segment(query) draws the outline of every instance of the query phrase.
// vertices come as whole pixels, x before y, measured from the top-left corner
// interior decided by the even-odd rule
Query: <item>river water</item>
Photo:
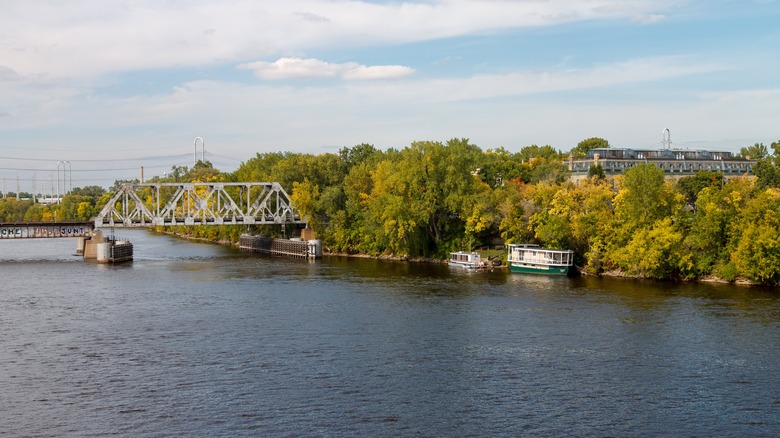
[[[550,278],[500,272],[470,274],[444,266],[330,257],[314,262],[245,254],[222,246],[185,241],[140,230],[120,231],[135,244],[135,262],[115,266],[87,263],[74,255],[75,239],[0,240],[0,436],[460,436],[777,436],[780,432],[780,294],[775,290],[719,285],[697,285],[586,278]]]

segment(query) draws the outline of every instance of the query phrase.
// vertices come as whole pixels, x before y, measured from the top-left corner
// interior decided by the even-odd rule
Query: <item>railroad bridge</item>
[[[123,183],[92,222],[39,222],[0,224],[0,239],[71,237],[79,238],[75,252],[84,254],[84,258],[96,258],[98,262],[118,262],[132,259],[132,243],[125,241],[116,241],[113,236],[106,239],[96,229],[102,227],[128,227],[224,225],[289,224],[306,224],[306,220],[296,213],[289,196],[278,182],[225,182],[197,183]],[[264,244],[259,246],[252,244],[250,249],[272,254],[311,258],[321,257],[321,246],[318,241],[281,240],[253,238]]]
[[[29,222],[0,223],[0,239],[34,238],[89,237],[97,227],[142,227],[188,225],[221,225],[306,224],[306,220],[297,213],[288,195],[278,182],[215,182],[207,183],[123,183],[93,221]]]
[[[126,183],[121,185],[119,189],[104,207],[94,221],[95,227],[136,227],[190,225],[221,225],[232,224],[236,225],[275,224],[305,224],[306,220],[297,214],[289,196],[278,182],[223,182],[201,183]]]

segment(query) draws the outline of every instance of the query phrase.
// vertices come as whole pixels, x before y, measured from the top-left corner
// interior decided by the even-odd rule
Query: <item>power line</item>
[[[134,167],[120,168],[112,168],[90,169],[75,169],[71,172],[102,172],[115,171],[138,170],[139,166]],[[32,171],[43,171],[56,172],[56,169],[34,168],[14,168],[0,167],[0,170]],[[166,168],[177,165],[179,164],[175,163],[171,165],[143,166],[145,169]]]
[[[122,181],[129,180],[138,179],[138,175],[132,176],[115,175],[117,176],[106,177],[100,178],[73,178],[68,180],[70,184],[70,182],[92,182],[96,181],[101,182],[105,182],[111,180],[118,180]],[[27,178],[23,177],[6,177],[0,176],[0,181],[5,181],[5,182],[18,180],[18,181],[26,183],[36,181],[35,179],[31,177]],[[151,179],[156,177],[160,177],[160,175],[155,175],[145,179]],[[37,180],[39,182],[42,180],[38,177]],[[49,180],[46,180],[47,185]]]
[[[26,150],[47,151],[57,152],[61,152],[63,148],[39,148],[23,146],[12,146],[8,148],[22,148]],[[95,148],[87,149],[74,149],[68,148],[68,152],[95,152]],[[156,147],[138,148],[134,146],[133,149],[138,151],[143,150],[159,150],[161,147]]]
[[[108,169],[73,169],[72,171],[68,168],[68,172],[110,172],[128,170],[138,170],[138,166],[133,167],[124,167]],[[56,172],[58,169],[46,169],[36,168],[36,169],[20,167],[0,167],[0,170],[18,170],[30,172]],[[170,167],[166,165],[161,166],[143,166],[144,169],[158,169]]]
[[[169,159],[189,157],[189,154],[179,154],[175,155],[157,156],[152,156],[128,158],[100,159],[67,159],[71,162],[106,162],[129,161],[139,161],[150,160]],[[34,161],[51,162],[56,160],[50,158],[46,159],[42,158],[30,158],[8,157],[0,156],[0,159],[23,161]]]
[[[209,152],[208,155],[220,158],[228,159],[241,162],[246,161],[243,159],[225,155]]]

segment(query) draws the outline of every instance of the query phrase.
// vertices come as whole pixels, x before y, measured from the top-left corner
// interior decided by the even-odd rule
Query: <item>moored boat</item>
[[[457,252],[452,252],[448,263],[451,266],[458,266],[467,269],[484,269],[487,267],[487,263],[481,259],[481,256],[476,252],[469,252],[459,251]]]
[[[538,245],[526,244],[508,244],[508,250],[507,263],[511,272],[542,274],[547,275],[567,275],[571,266],[573,266],[573,251],[569,250],[559,250],[542,248]]]

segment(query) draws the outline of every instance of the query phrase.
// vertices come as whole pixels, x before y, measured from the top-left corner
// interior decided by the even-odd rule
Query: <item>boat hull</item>
[[[511,272],[531,274],[546,275],[556,275],[563,276],[567,275],[569,271],[569,266],[520,266],[510,263],[509,268]]]
[[[449,261],[449,266],[458,267],[469,270],[481,269],[485,267],[484,266],[480,266],[473,263],[461,263]]]

